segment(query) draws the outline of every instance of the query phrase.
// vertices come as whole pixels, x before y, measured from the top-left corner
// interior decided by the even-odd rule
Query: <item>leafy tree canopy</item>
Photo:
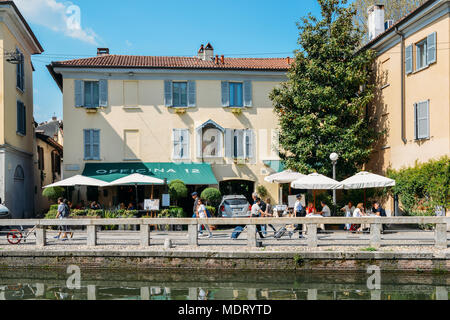
[[[374,97],[372,79],[375,54],[371,51],[357,51],[361,43],[361,36],[355,29],[353,22],[356,12],[352,6],[346,6],[346,0],[318,0],[321,7],[321,19],[310,14],[298,23],[300,49],[296,51],[294,63],[288,73],[288,81],[273,90],[270,96],[279,119],[280,133],[279,137],[280,155],[288,167],[304,173],[317,172],[327,175],[332,174],[332,166],[329,156],[332,152],[338,153],[337,172],[341,178],[352,174],[369,159],[373,145],[379,135],[374,127],[374,119],[369,116],[369,106]]]

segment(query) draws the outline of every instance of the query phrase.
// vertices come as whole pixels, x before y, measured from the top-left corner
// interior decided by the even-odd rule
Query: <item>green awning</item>
[[[119,163],[86,163],[83,173],[84,176],[90,177],[102,180],[107,182],[111,182],[128,175],[135,173],[152,176],[162,179],[167,178],[168,182],[176,179],[180,179],[187,185],[213,185],[218,183],[214,175],[210,164],[206,163],[164,163],[160,162],[156,163],[128,162],[123,162]]]
[[[284,163],[280,160],[264,160],[263,163],[267,166],[274,170],[274,171],[278,173],[278,172],[282,172],[285,168],[285,167]]]

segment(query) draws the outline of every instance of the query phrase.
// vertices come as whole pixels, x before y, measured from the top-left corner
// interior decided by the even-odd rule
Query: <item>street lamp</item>
[[[329,157],[332,162],[333,168],[333,179],[336,180],[336,164],[339,157],[339,155],[338,154],[333,152],[334,153],[331,153]],[[333,193],[333,203],[335,207],[336,205],[336,191],[334,188]]]

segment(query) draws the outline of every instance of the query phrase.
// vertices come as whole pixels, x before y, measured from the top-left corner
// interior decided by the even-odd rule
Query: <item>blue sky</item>
[[[74,0],[70,2],[59,0],[14,0],[29,23],[45,50],[44,54],[33,57],[33,63],[36,70],[34,74],[34,114],[36,122],[42,122],[49,119],[55,114],[62,119],[62,94],[49,74],[45,66],[51,62],[90,56],[96,56],[96,47],[108,47],[113,54],[194,56],[201,43],[211,42],[217,54],[224,54],[228,56],[248,56],[275,57],[292,55],[293,50],[298,48],[297,41],[298,33],[296,22],[307,13],[319,14],[319,7],[316,0],[286,0],[282,1],[268,0],[174,0],[170,1],[136,0],[121,1],[113,0]],[[75,12],[71,4],[80,7],[80,22],[75,29],[67,26]]]

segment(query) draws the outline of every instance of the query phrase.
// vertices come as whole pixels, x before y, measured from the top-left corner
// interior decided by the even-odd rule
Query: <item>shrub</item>
[[[88,209],[86,216],[91,217],[102,217],[103,215],[103,210],[94,210],[90,209],[89,211]]]
[[[50,188],[46,188],[42,191],[42,195],[55,202],[56,202],[58,198],[63,196],[64,194],[64,188],[60,187],[48,187]]]
[[[87,210],[76,209],[72,209],[71,212],[71,216],[86,216],[87,214]]]
[[[182,218],[186,216],[184,211],[183,208],[174,206],[173,206],[169,208],[169,216],[172,217],[178,218]]]
[[[213,218],[216,214],[216,207],[208,206],[205,207],[208,209],[212,216]]]
[[[57,211],[58,210],[52,210],[48,211],[45,215],[45,219],[56,219]]]
[[[264,200],[268,195],[268,192],[265,186],[261,185],[260,185],[256,187],[256,192],[260,198]]]
[[[220,203],[221,199],[221,193],[218,189],[214,188],[205,188],[201,194],[201,198],[205,200],[208,205],[216,206]]]
[[[437,207],[449,208],[450,202],[450,159],[447,155],[437,160],[431,160],[425,163],[416,163],[414,167],[404,168],[397,170],[388,170],[388,176],[396,181],[396,185],[389,190],[384,191],[394,195],[398,195],[401,207],[405,214],[410,215],[434,215]]]
[[[187,197],[188,190],[186,186],[183,181],[179,180],[173,180],[168,185],[170,197],[175,201],[175,203],[180,199]]]
[[[58,204],[52,204],[54,205],[50,205],[50,209],[48,210],[57,210],[58,208]]]

